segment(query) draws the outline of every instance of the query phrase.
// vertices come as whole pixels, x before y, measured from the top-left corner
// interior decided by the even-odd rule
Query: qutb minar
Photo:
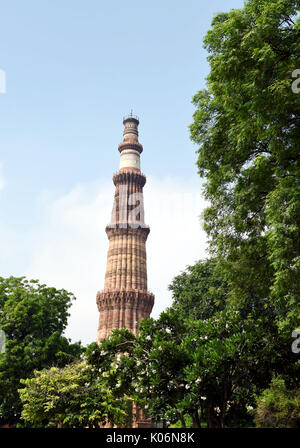
[[[149,317],[154,303],[154,295],[147,291],[146,241],[151,229],[144,222],[143,188],[147,179],[140,169],[140,156],[144,147],[138,142],[138,132],[139,118],[131,115],[124,118],[124,138],[118,147],[120,154],[120,169],[113,177],[113,182],[116,187],[111,222],[105,228],[109,241],[104,289],[97,293],[97,305],[100,313],[97,337],[97,342],[106,337],[115,329],[120,329],[125,327],[136,335],[141,318]]]

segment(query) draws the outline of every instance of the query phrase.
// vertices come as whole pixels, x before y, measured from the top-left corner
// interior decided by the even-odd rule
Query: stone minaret
[[[141,318],[150,316],[154,302],[154,296],[147,291],[146,242],[150,230],[144,221],[143,188],[146,182],[146,177],[140,172],[140,154],[144,150],[138,139],[138,131],[139,119],[131,115],[123,119],[124,129],[124,137],[123,142],[119,144],[120,160],[120,169],[113,177],[113,182],[116,187],[111,222],[106,227],[106,231],[109,241],[109,246],[105,279],[104,290],[97,293],[97,304],[100,314],[97,338],[97,342],[109,335],[113,329],[125,327],[136,335]]]

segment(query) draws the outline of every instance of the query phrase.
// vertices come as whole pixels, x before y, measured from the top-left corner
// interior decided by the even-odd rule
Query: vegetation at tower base
[[[20,381],[25,387],[19,390],[24,407],[22,413],[23,420],[35,425],[47,426],[72,427],[99,427],[99,424],[104,424],[108,421],[112,424],[120,424],[124,423],[127,413],[126,400],[115,398],[112,391],[106,387],[105,378],[100,376],[84,359],[61,368],[53,367],[47,370],[36,372],[34,378]]]
[[[107,377],[107,385],[121,397],[125,394],[143,408],[145,412],[153,421],[165,420],[168,425],[178,422],[184,427],[191,420],[193,427],[205,426],[212,427],[252,425],[252,413],[248,411],[256,407],[256,398],[269,386],[273,374],[281,373],[289,390],[298,388],[299,365],[295,362],[297,358],[279,332],[276,322],[276,310],[270,308],[254,309],[246,314],[243,305],[233,304],[226,300],[229,290],[228,285],[218,270],[215,260],[206,260],[197,263],[175,278],[169,289],[173,290],[174,304],[156,320],[152,319],[143,319],[136,337],[126,329],[114,330],[111,336],[101,341],[100,348],[95,343],[88,347],[86,354],[88,362]]]
[[[83,350],[80,343],[71,344],[69,340],[62,335],[66,327],[69,314],[68,310],[75,296],[65,290],[59,290],[39,284],[37,280],[27,281],[25,277],[17,278],[13,277],[5,278],[0,277],[0,328],[5,332],[6,338],[5,352],[0,354],[0,425],[7,424],[13,425],[19,422],[22,408],[22,404],[18,392],[20,385],[20,379],[32,377],[35,369],[41,369],[52,366],[61,367],[79,358]]]
[[[131,427],[130,405],[135,401],[153,421],[163,420],[169,425],[180,424],[183,428],[191,423],[193,427],[207,426],[214,427],[251,425],[253,410],[258,405],[257,415],[269,413],[269,409],[261,411],[263,403],[258,396],[266,394],[273,375],[281,374],[288,395],[281,394],[283,404],[287,402],[286,409],[280,411],[282,417],[293,424],[297,401],[290,401],[291,391],[298,388],[296,357],[286,345],[286,341],[280,336],[276,322],[276,309],[253,310],[245,315],[244,308],[226,301],[229,291],[228,284],[221,275],[216,259],[198,262],[176,277],[170,286],[174,297],[174,304],[156,320],[148,318],[141,321],[138,336],[133,335],[128,329],[116,330],[99,344],[94,343],[89,345],[79,361],[62,368],[53,368],[34,373],[35,377],[22,381],[24,388],[19,390],[24,406],[22,418],[34,426],[58,425],[64,427],[96,426],[104,422],[126,427]],[[279,422],[278,415],[273,421]]]
[[[157,320],[144,319],[138,337],[133,336],[127,329],[113,331],[113,335],[106,339],[100,348],[94,347],[91,361],[95,366],[102,365],[107,373],[116,361],[113,349],[126,350],[126,355],[122,356],[114,373],[109,374],[112,388],[125,389],[153,420],[165,420],[170,424],[180,421],[185,428],[188,416],[192,421],[194,427],[200,427],[202,421],[210,427],[221,427],[232,424],[237,418],[246,417],[245,403],[253,403],[252,395],[253,383],[248,381],[257,368],[255,357],[251,362],[249,351],[254,354],[256,347],[255,341],[247,340],[247,330],[241,331],[241,320],[238,315],[221,313],[206,322],[202,321],[183,321],[174,310],[170,309]],[[221,332],[228,332],[228,337],[220,339]]]
[[[210,73],[207,79],[207,89],[197,93],[193,100],[195,106],[194,121],[190,128],[192,140],[199,145],[198,167],[200,175],[206,178],[205,194],[211,205],[205,212],[205,228],[210,238],[212,252],[217,254],[230,286],[230,297],[244,305],[245,310],[273,305],[279,311],[276,315],[278,325],[288,338],[299,325],[300,313],[300,188],[300,95],[292,92],[293,70],[300,68],[300,2],[293,0],[248,0],[243,9],[217,15],[212,22],[212,27],[205,37],[205,46],[209,53]]]
[[[274,377],[269,388],[264,391],[257,399],[257,407],[255,411],[255,422],[257,427],[271,427],[275,428],[282,427],[300,427],[300,392],[299,388],[293,389],[291,390],[287,389],[285,382],[281,377]]]
[[[233,391],[232,400],[227,402],[228,412],[224,422],[230,426],[245,422],[245,410],[256,406],[255,397],[261,393],[263,389],[268,387],[273,375],[281,374],[287,389],[294,391],[299,390],[299,383],[300,361],[298,356],[291,351],[291,339],[286,340],[285,334],[277,325],[279,311],[275,306],[261,307],[256,307],[246,311],[243,303],[228,301],[230,290],[217,258],[197,263],[175,278],[170,286],[173,293],[174,301],[173,308],[180,314],[184,316],[188,315],[192,326],[194,319],[195,325],[212,322],[221,318],[226,329],[225,333],[219,327],[219,335],[220,341],[225,341],[231,344],[231,349],[236,351],[237,358],[228,356],[223,352],[226,362],[219,365],[219,375],[225,368],[225,372],[235,372],[230,385],[229,392]],[[237,326],[232,326],[232,320],[235,315]],[[208,312],[207,304],[214,303]],[[238,344],[244,339],[241,351]],[[207,342],[211,340],[211,335],[207,334]],[[208,372],[215,372],[210,365]],[[220,386],[226,377],[221,377]],[[231,332],[236,329],[236,336]],[[220,304],[224,305],[220,311]],[[291,410],[291,420],[293,411]]]

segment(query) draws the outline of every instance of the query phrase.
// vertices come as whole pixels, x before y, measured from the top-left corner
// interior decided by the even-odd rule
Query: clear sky
[[[140,140],[143,145],[142,170],[148,177],[145,193],[146,220],[153,230],[148,241],[149,284],[156,295],[155,316],[171,302],[166,286],[185,266],[204,256],[205,236],[200,228],[199,215],[204,204],[200,196],[200,180],[197,174],[195,147],[189,139],[188,125],[192,122],[193,107],[191,101],[193,94],[204,87],[209,68],[202,42],[215,13],[243,7],[242,0],[180,1],[175,0],[153,1],[51,0],[15,0],[0,3],[0,69],[6,74],[6,93],[0,93],[0,276],[27,274],[46,283],[74,291],[77,299],[67,334],[86,343],[92,341],[96,334],[97,311],[95,307],[95,292],[103,287],[107,244],[104,227],[109,218],[113,195],[112,174],[118,170],[119,156],[117,145],[122,139],[122,117],[131,110],[140,117]]]

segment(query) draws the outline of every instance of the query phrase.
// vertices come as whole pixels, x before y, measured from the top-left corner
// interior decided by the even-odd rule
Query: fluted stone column
[[[123,119],[124,129],[124,139],[118,148],[120,152],[120,169],[113,177],[113,181],[116,188],[115,191],[113,209],[110,224],[105,228],[109,241],[104,289],[97,293],[97,303],[100,314],[97,338],[98,343],[109,335],[114,328],[126,327],[136,335],[140,318],[149,317],[154,303],[154,296],[147,289],[147,275],[146,242],[150,230],[144,221],[144,212],[143,189],[147,178],[140,172],[140,158],[143,148],[138,139],[138,127],[139,121],[137,117],[130,116]]]
[[[124,139],[118,148],[120,152],[120,169],[113,177],[115,188],[114,201],[110,225],[106,226],[106,231],[109,241],[104,289],[97,293],[96,302],[100,313],[97,337],[97,342],[106,337],[116,328],[120,329],[125,327],[135,334],[137,334],[139,322],[143,318],[149,317],[154,303],[154,295],[147,291],[147,275],[146,242],[150,230],[144,221],[144,212],[143,189],[147,178],[140,172],[140,154],[144,150],[138,139],[138,131],[139,119],[131,115],[123,119],[124,129]],[[151,426],[150,420],[144,418],[142,409],[133,404],[133,412],[136,416],[132,422],[132,427],[147,427]]]

